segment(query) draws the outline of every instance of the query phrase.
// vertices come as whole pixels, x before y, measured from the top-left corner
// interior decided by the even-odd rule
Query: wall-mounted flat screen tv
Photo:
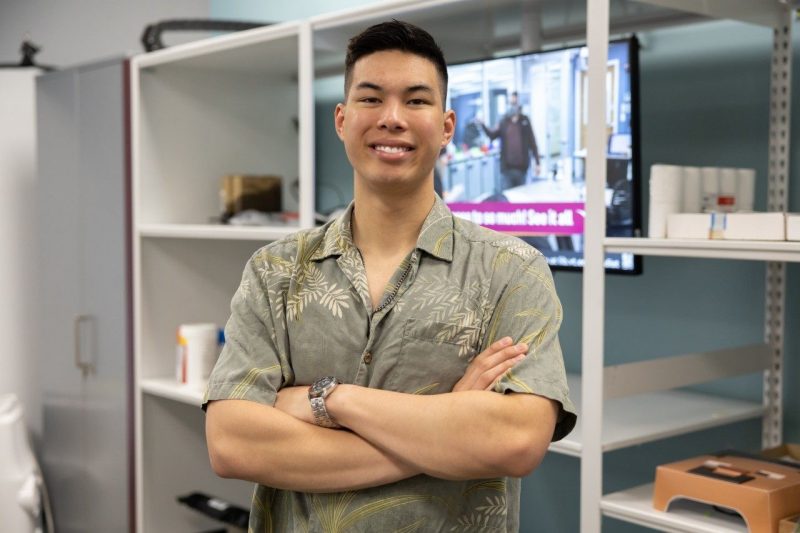
[[[588,49],[579,46],[569,48],[449,65],[449,107],[455,110],[458,118],[453,142],[442,152],[437,168],[441,181],[438,185],[447,204],[456,215],[496,230],[519,236],[540,250],[554,269],[580,269],[583,265],[586,165]],[[638,124],[638,47],[636,38],[610,42],[606,80],[608,97],[606,119],[607,172],[605,193],[607,236],[638,237],[641,232],[640,179]],[[641,258],[628,253],[607,253],[605,260],[606,271],[633,274],[641,272]]]

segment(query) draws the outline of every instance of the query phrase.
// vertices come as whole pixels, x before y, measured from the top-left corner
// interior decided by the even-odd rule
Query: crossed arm
[[[307,396],[308,386],[281,389],[274,407],[242,400],[222,400],[211,402],[207,410],[206,432],[212,468],[220,476],[249,480],[276,488],[309,492],[331,492],[383,485],[423,473],[444,479],[475,479],[508,476],[520,477],[532,471],[542,459],[553,433],[558,410],[557,402],[539,396],[527,394],[500,394],[490,391],[496,380],[524,356],[527,345],[511,345],[510,337],[496,342],[474,359],[451,393],[425,396],[406,394],[342,384],[325,400],[328,411],[345,429],[337,430],[315,426]]]

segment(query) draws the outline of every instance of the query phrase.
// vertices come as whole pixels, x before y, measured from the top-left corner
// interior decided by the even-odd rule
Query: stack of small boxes
[[[800,241],[800,215],[780,212],[753,212],[756,170],[740,168],[694,167],[658,164],[651,167],[650,182],[650,197],[649,238],[695,239],[719,239],[779,241],[787,240]]]

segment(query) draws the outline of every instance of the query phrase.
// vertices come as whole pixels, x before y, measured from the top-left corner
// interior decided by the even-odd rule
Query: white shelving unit
[[[226,35],[136,57],[131,60],[131,100],[133,221],[137,528],[141,532],[201,531],[220,525],[177,503],[175,498],[198,490],[249,508],[252,486],[249,482],[218,479],[210,468],[204,435],[204,416],[199,408],[205,391],[199,386],[178,385],[174,376],[176,328],[182,323],[209,322],[225,325],[231,300],[249,256],[262,245],[314,224],[314,148],[310,29],[306,22],[292,22]],[[269,174],[283,177],[283,211],[297,211],[297,223],[267,227],[224,226],[213,222],[220,214],[219,181],[225,174]]]
[[[342,73],[347,39],[370,24],[397,17],[423,26],[436,36],[450,62],[458,62],[520,47],[521,35],[532,30],[530,15],[519,0],[390,0],[358,8],[206,40],[137,57],[131,61],[134,287],[136,395],[137,528],[144,532],[201,530],[212,525],[177,505],[174,497],[197,489],[249,506],[251,484],[217,479],[208,467],[200,405],[202,389],[178,385],[173,378],[175,330],[180,323],[198,321],[224,323],[246,259],[262,244],[314,224],[314,136],[312,87],[314,79]],[[765,403],[742,402],[678,389],[699,382],[682,376],[695,375],[709,379],[772,368],[780,352],[782,317],[770,316],[769,345],[679,356],[659,361],[658,376],[673,376],[663,383],[653,378],[653,367],[640,363],[606,367],[603,354],[605,281],[602,265],[605,252],[630,251],[641,255],[800,262],[799,244],[606,238],[603,192],[605,161],[605,67],[609,35],[720,16],[780,28],[789,21],[789,7],[779,0],[587,0],[586,12],[558,0],[535,2],[546,13],[564,9],[565,16],[543,16],[542,43],[588,40],[590,52],[588,168],[587,213],[583,302],[583,377],[569,376],[570,387],[581,414],[576,430],[550,450],[581,459],[581,532],[599,533],[602,514],[654,528],[675,531],[728,531],[728,525],[689,505],[668,513],[655,513],[649,506],[651,486],[602,496],[603,453],[724,424],[764,417],[770,441],[780,435],[779,366],[769,377]],[[285,177],[284,207],[299,211],[299,224],[264,228],[224,227],[210,222],[219,215],[218,178],[228,173],[271,173]],[[299,181],[299,196],[293,206],[292,179]],[[718,365],[724,351],[735,364]],[[773,278],[782,278],[780,267],[770,267]],[[625,381],[637,384],[637,390],[621,385]],[[770,209],[786,209],[773,202]]]
[[[800,247],[798,243],[606,238],[603,187],[605,176],[605,89],[604,75],[608,49],[610,11],[609,0],[588,0],[587,40],[589,49],[589,121],[587,174],[594,177],[587,182],[585,257],[583,295],[582,373],[592,379],[585,379],[582,388],[581,411],[585,436],[581,459],[581,532],[588,533],[600,532],[602,515],[664,531],[699,532],[747,531],[742,520],[709,513],[709,506],[684,501],[671,505],[667,513],[652,509],[652,484],[603,496],[603,454],[607,449],[605,437],[614,420],[608,416],[614,393],[608,382],[608,367],[604,366],[604,341],[605,275],[602,261],[606,252],[631,251],[637,254],[676,257],[756,260],[767,262],[765,323],[766,360],[757,358],[756,352],[764,354],[763,349],[739,350],[733,364],[744,374],[760,366],[764,371],[763,433],[762,441],[765,446],[776,445],[782,438],[781,378],[783,349],[785,262],[800,262]],[[789,120],[792,6],[782,1],[748,1],[734,2],[679,0],[646,0],[653,4],[665,5],[718,18],[726,18],[772,27],[774,36],[771,91],[768,210],[785,211],[787,207]],[[705,357],[675,357],[662,365],[674,376],[691,376]],[[735,372],[721,365],[707,369],[703,376],[708,380],[732,376]],[[661,391],[663,385],[653,381],[637,385],[639,394],[631,397],[642,401],[649,385]],[[650,411],[658,426],[668,418],[659,409]],[[676,378],[672,386],[689,385]]]

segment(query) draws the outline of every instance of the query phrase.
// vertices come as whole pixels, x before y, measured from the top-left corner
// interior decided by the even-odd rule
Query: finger
[[[485,349],[477,356],[473,359],[472,363],[486,359],[499,352],[507,347],[511,346],[513,341],[511,337],[506,336],[496,341],[489,346]]]
[[[475,382],[483,372],[495,365],[498,361],[489,359],[509,346],[513,341],[511,337],[506,336],[494,342],[471,361],[462,377],[453,389],[453,391],[466,390],[473,388]]]
[[[482,376],[504,362],[527,352],[528,346],[523,343],[503,348],[502,346],[508,344],[509,337],[495,343],[482,353],[483,357],[480,359],[476,358],[471,362],[462,378],[453,390],[483,390],[491,381],[487,382]],[[490,353],[493,348],[501,348],[499,352]]]
[[[480,364],[484,372],[510,359],[512,359],[520,354],[525,354],[528,350],[528,345],[524,343],[518,343],[518,344],[505,348],[499,352],[495,353],[483,360]]]
[[[513,340],[510,336],[506,336],[491,344],[483,353],[490,352],[496,352],[501,350],[506,347],[511,345]]]
[[[514,358],[506,361],[495,367],[490,371],[486,373],[478,380],[479,384],[485,384],[484,390],[492,390],[498,381],[508,370],[512,368],[526,357],[526,354],[521,354]]]

